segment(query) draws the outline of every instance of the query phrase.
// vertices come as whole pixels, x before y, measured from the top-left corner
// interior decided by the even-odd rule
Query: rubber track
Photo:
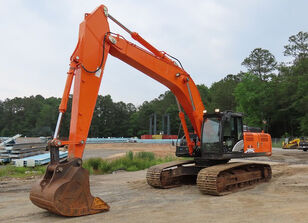
[[[168,175],[164,176],[164,180],[162,176],[163,171],[170,168],[175,167],[181,166],[185,164],[190,164],[195,162],[192,160],[185,160],[183,161],[175,161],[157,165],[153,166],[149,168],[146,175],[147,183],[151,186],[157,188],[168,188],[175,187],[181,185],[170,175],[169,177]]]
[[[205,194],[216,195],[225,195],[237,191],[237,190],[253,186],[258,183],[270,180],[271,178],[271,168],[268,164],[252,163],[230,163],[228,164],[217,165],[202,169],[199,173],[197,179],[197,185],[200,191]],[[227,190],[227,188],[223,188],[222,190],[218,191],[218,184],[219,176],[223,171],[227,172],[236,169],[244,168],[245,167],[252,166],[250,167],[257,166],[262,167],[268,171],[268,176],[264,178],[264,171],[262,174],[262,178],[258,179],[251,179],[245,182],[236,183],[232,184],[231,182],[227,182],[228,186],[233,186],[231,189]]]

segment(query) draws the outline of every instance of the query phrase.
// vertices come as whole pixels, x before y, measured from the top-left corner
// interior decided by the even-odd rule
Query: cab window
[[[202,139],[203,143],[216,143],[220,141],[219,136],[219,125],[220,121],[216,118],[209,118],[204,122],[203,129],[203,134]]]

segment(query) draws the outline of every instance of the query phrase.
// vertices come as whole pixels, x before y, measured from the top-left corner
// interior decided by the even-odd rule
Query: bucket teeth
[[[98,210],[98,211],[103,210],[109,211],[108,210],[110,209],[109,205],[99,198],[99,197],[95,197],[91,206],[91,210],[92,212]]]
[[[43,178],[43,179],[35,183],[32,188],[30,194],[30,201],[37,206],[59,215],[68,216],[79,216],[100,213],[98,212],[108,211],[110,207],[104,201],[97,197],[93,197],[90,192],[88,171],[81,166],[81,159],[73,159],[71,161],[59,164],[49,165]]]

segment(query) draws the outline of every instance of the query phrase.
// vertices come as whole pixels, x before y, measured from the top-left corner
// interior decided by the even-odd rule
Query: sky
[[[0,95],[0,99],[29,96],[39,94],[45,97],[61,97],[64,88],[70,57],[77,43],[79,25],[82,21],[85,13],[92,11],[101,4],[107,6],[109,13],[131,30],[137,32],[145,39],[160,50],[165,51],[179,59],[187,72],[191,75],[196,84],[204,84],[209,87],[227,75],[247,70],[240,64],[250,53],[253,49],[260,47],[269,50],[276,58],[278,62],[286,62],[292,59],[283,56],[284,45],[288,44],[288,38],[300,31],[308,31],[308,1],[304,0],[209,0],[158,0],[154,1],[136,0],[86,0],[0,0]],[[145,100],[149,101],[157,97],[168,89],[164,86],[110,55],[107,60],[99,94],[112,96],[113,100],[141,105]],[[130,41],[134,42],[126,32],[109,20],[111,31],[121,34]]]

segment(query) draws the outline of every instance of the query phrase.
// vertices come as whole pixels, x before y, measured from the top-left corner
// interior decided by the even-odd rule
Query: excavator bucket
[[[32,203],[39,207],[47,210],[53,213],[64,216],[79,216],[99,213],[100,212],[108,211],[110,207],[104,201],[97,197],[93,197],[90,192],[89,183],[89,175],[87,170],[82,167],[82,159],[74,159],[70,161],[66,161],[63,163],[49,164],[43,179],[35,183],[32,188],[30,194],[30,199]]]

